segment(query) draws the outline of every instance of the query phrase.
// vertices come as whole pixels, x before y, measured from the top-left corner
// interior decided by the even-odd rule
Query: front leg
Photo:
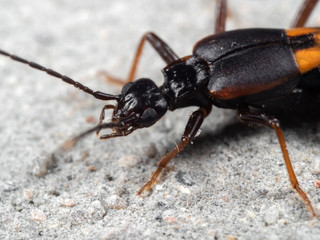
[[[151,32],[146,32],[148,33],[144,34],[140,41],[137,49],[135,55],[128,77],[125,81],[122,80],[111,76],[106,72],[102,71],[98,74],[104,77],[108,80],[117,84],[120,84],[122,87],[125,83],[134,81],[134,79],[140,59],[141,59],[141,55],[146,42],[149,42],[158,54],[166,63],[168,65],[174,61],[179,59],[179,58],[169,46],[159,37],[155,34]]]
[[[115,106],[113,105],[105,105],[101,111],[99,119],[98,125],[101,125],[105,117],[105,111],[108,109],[115,109]],[[96,135],[99,135],[101,129],[99,129],[96,131]]]
[[[158,177],[161,172],[176,155],[181,151],[193,140],[201,125],[205,117],[210,113],[211,109],[211,105],[206,108],[201,108],[193,113],[190,117],[187,124],[183,135],[180,143],[174,148],[164,156],[162,158],[158,163],[158,167],[154,173],[152,175],[148,182],[145,183],[142,188],[138,191],[137,196],[138,194],[141,198],[141,194],[146,190],[151,190],[152,186],[156,184],[156,181]]]
[[[274,129],[277,135],[285,163],[289,177],[290,182],[292,187],[296,190],[300,197],[303,201],[306,207],[311,213],[314,218],[317,214],[311,200],[307,195],[300,187],[293,168],[286,145],[282,130],[281,130],[279,121],[275,118],[264,114],[251,112],[247,109],[239,109],[238,114],[238,118],[245,123],[255,125],[263,125]]]

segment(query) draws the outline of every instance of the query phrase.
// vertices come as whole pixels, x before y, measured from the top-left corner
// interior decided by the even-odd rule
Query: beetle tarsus
[[[158,163],[158,167],[154,173],[152,175],[148,182],[146,182],[143,186],[138,192],[139,197],[146,190],[150,190],[156,183],[156,181],[161,172],[176,155],[182,150],[193,140],[201,126],[204,119],[210,112],[211,110],[211,105],[210,105],[205,108],[201,108],[197,111],[193,112],[189,119],[182,137],[180,143],[164,156]]]

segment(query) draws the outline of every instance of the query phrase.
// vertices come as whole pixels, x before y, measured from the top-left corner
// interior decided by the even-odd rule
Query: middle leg
[[[292,24],[293,29],[294,28],[303,27],[310,16],[316,5],[318,1],[319,0],[304,0],[303,4],[302,5],[299,10],[299,11]]]
[[[167,44],[159,37],[155,34],[151,32],[147,32],[141,39],[137,49],[135,55],[128,77],[126,80],[115,78],[111,76],[106,72],[103,71],[99,72],[99,75],[103,76],[109,81],[113,82],[122,86],[123,85],[128,82],[130,82],[134,81],[134,80],[139,62],[141,58],[142,52],[145,45],[146,41],[149,42],[159,55],[165,62],[167,65],[173,62],[174,61],[180,59]]]

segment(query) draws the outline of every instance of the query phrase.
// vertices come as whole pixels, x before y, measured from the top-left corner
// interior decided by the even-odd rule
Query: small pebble
[[[178,188],[180,192],[187,194],[190,194],[191,193],[189,189],[183,186],[179,186],[179,188]]]
[[[40,158],[35,160],[32,164],[32,170],[31,170],[33,175],[39,177],[41,177],[47,174],[48,173],[48,169],[50,169],[54,163],[54,161],[52,157],[50,156],[41,156]]]
[[[154,143],[150,143],[149,146],[143,148],[143,150],[145,154],[148,158],[153,158],[157,155],[157,151],[158,151],[155,144]]]
[[[176,213],[175,211],[170,209],[171,210],[167,210],[162,213],[162,219],[166,222],[172,224],[177,222],[177,218],[175,217]]]
[[[116,209],[118,210],[126,208],[128,204],[127,204],[126,200],[125,200],[117,195],[113,195],[109,197],[106,202],[106,206],[111,209]]]
[[[101,208],[102,206],[100,201],[98,200],[96,200],[92,202],[91,205],[95,208]]]
[[[36,209],[32,211],[32,215],[31,219],[34,221],[43,221],[47,219],[47,218],[44,212],[38,209]]]
[[[171,224],[176,223],[176,218],[172,216],[166,216],[168,217],[164,217],[163,220]]]
[[[96,213],[96,209],[93,207],[91,206],[87,208],[87,213],[90,215],[94,215]]]
[[[88,165],[88,170],[91,172],[93,172],[97,170],[95,166],[91,165],[89,167]]]
[[[266,211],[264,219],[266,224],[269,225],[276,223],[279,217],[279,211],[274,207],[272,207],[270,208]]]
[[[312,170],[312,172],[315,174],[319,174],[320,172],[320,158],[316,157],[313,159]]]
[[[142,159],[136,155],[128,155],[123,157],[118,160],[119,165],[123,167],[130,168],[135,166],[142,162]]]
[[[76,204],[74,200],[72,199],[65,199],[61,204],[62,206],[69,207],[74,207]]]
[[[99,239],[102,240],[107,240],[116,239],[116,236],[120,236],[118,235],[120,234],[122,230],[120,228],[106,227],[108,228],[104,228],[103,230],[99,235]]]
[[[282,225],[286,225],[288,223],[286,219],[280,219],[278,222],[278,224]]]
[[[25,189],[23,192],[24,197],[30,200],[33,198],[33,194],[32,190],[28,189]]]
[[[225,238],[228,240],[236,240],[237,238],[235,236],[229,235],[225,235]]]

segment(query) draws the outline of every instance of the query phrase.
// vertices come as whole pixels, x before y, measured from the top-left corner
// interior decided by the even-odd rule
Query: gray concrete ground
[[[53,163],[47,157],[65,140],[96,123],[104,103],[93,98],[56,79],[0,56],[0,166],[0,239],[239,239],[320,239],[320,226],[318,221],[312,218],[295,192],[291,190],[280,149],[274,134],[270,129],[250,129],[237,122],[233,111],[214,108],[211,115],[206,119],[199,137],[171,163],[154,188],[143,200],[135,194],[154,170],[157,162],[180,138],[188,117],[193,109],[185,109],[168,113],[161,121],[151,128],[140,130],[129,136],[100,142],[93,136],[88,137],[67,154]],[[123,0],[91,1],[80,0],[71,2],[59,0],[33,1],[2,0],[0,11],[0,48],[47,66],[69,76],[94,89],[117,94],[121,89],[107,83],[96,74],[101,70],[106,70],[119,77],[126,78],[137,42],[145,32],[151,30],[157,33],[181,56],[189,55],[195,42],[212,32],[214,1],[208,0],[194,1],[178,0],[148,1],[127,1]],[[303,120],[283,127],[292,161],[301,184],[319,209],[319,190],[314,183],[320,177],[319,136],[319,125],[315,120],[305,124]],[[302,0],[268,1],[235,1],[230,1],[228,16],[228,29],[251,27],[275,27],[286,28]],[[152,77],[159,85],[162,81],[161,70],[164,64],[151,48],[147,46],[139,71],[139,77]],[[310,21],[310,25],[320,26],[319,10]]]

